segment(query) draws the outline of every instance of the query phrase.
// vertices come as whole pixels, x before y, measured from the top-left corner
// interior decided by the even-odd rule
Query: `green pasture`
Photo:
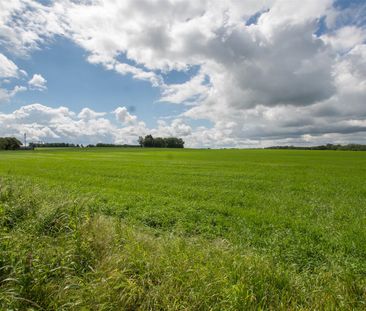
[[[0,309],[8,310],[259,310],[366,310],[366,153],[341,151],[255,150],[217,150],[118,148],[94,148],[90,149],[40,149],[33,151],[0,152]]]

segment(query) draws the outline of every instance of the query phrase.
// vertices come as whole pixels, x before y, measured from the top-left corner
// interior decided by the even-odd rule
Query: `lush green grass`
[[[0,309],[91,310],[163,310],[338,309],[366,309],[366,153],[358,152],[274,150],[164,150],[132,149],[48,150],[29,152],[0,152]]]

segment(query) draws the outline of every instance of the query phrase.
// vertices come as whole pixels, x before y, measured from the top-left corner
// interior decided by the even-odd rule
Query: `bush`
[[[19,140],[13,137],[0,137],[0,150],[15,150],[19,149],[22,144]]]

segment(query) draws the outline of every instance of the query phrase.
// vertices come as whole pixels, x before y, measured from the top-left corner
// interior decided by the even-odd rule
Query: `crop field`
[[[255,150],[194,150],[95,148],[91,149],[40,149],[33,151],[0,152],[0,310],[8,310],[304,310],[366,310],[366,153],[339,151]]]

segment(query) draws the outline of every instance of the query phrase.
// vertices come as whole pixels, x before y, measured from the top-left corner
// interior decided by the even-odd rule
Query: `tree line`
[[[80,145],[79,144],[67,143],[34,143],[32,142],[28,145],[34,148],[57,148],[74,147],[80,147]]]
[[[20,149],[20,148],[22,144],[19,140],[13,137],[0,137],[0,150],[15,150]]]
[[[96,145],[90,144],[86,146],[90,148],[97,147],[106,147],[111,148],[113,147],[118,148],[122,148],[137,147],[141,147],[138,145],[120,144],[103,143],[102,143],[97,143]]]
[[[349,144],[345,145],[337,144],[325,144],[327,145],[311,146],[306,146],[302,147],[298,146],[275,146],[264,148],[267,149],[284,149],[303,150],[333,150],[354,151],[366,151],[366,145],[358,144]]]
[[[140,147],[171,148],[184,148],[184,143],[183,139],[175,137],[168,137],[164,138],[160,137],[154,137],[151,135],[147,135],[144,137],[139,137],[138,141],[139,145],[122,144],[98,143],[94,145],[90,144],[85,147],[91,148],[96,147],[117,147],[121,148],[134,147]],[[23,149],[46,148],[85,148],[82,144],[67,143],[63,142],[47,143],[37,143],[31,142],[28,147],[22,147],[22,143],[17,139],[13,137],[0,137],[0,150],[12,150]]]
[[[125,144],[121,145],[117,144],[102,143],[98,143],[95,145],[88,145],[85,147],[140,147],[171,148],[184,148],[184,142],[181,138],[173,137],[161,138],[163,137],[153,137],[152,135],[148,135],[144,137],[140,136],[138,140],[139,145],[131,145]],[[33,143],[31,142],[27,148],[23,147],[21,142],[17,138],[11,137],[0,137],[0,150],[34,149],[44,147],[50,148],[55,147],[65,148],[70,147],[75,148],[84,147],[83,145],[68,143]],[[333,150],[356,151],[366,151],[366,145],[358,144],[349,144],[345,145],[337,144],[325,144],[327,145],[313,146],[273,146],[265,148],[266,149],[312,150]]]
[[[140,146],[143,147],[167,148],[184,148],[184,143],[185,143],[181,138],[173,137],[161,138],[163,137],[155,137],[155,138],[151,135],[147,135],[144,137],[140,136],[138,140]]]

